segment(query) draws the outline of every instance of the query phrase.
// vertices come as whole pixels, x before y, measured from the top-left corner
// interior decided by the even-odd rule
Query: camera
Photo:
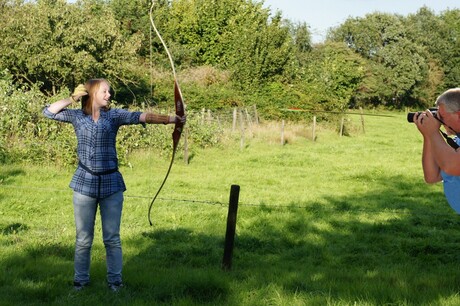
[[[415,122],[414,121],[414,116],[415,114],[419,114],[423,112],[409,112],[407,115],[407,121],[411,123]],[[437,113],[438,109],[436,108],[430,108],[429,111],[434,115],[432,116],[437,117]]]

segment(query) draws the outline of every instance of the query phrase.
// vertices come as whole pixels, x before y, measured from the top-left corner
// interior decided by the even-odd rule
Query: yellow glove
[[[79,84],[74,90],[74,91],[71,96],[72,100],[75,102],[79,101],[81,97],[88,94],[86,89],[84,85],[83,84]]]

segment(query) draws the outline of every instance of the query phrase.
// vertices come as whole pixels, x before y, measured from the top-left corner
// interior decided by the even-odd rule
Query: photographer
[[[456,144],[460,144],[459,134],[460,128],[460,88],[454,88],[446,91],[437,98],[436,105],[438,108],[437,112],[427,111],[414,114],[414,122],[423,137],[423,144],[422,163],[425,181],[429,184],[443,181],[444,185],[444,191],[450,205],[459,213],[460,207],[454,207],[453,202],[460,202],[460,163],[460,150],[458,150]],[[449,145],[444,138],[440,130],[441,125],[443,125],[448,135],[453,135],[455,143]]]
[[[449,135],[457,135],[456,131],[460,131],[460,87],[454,89],[450,89],[440,95],[436,101],[436,105],[438,109],[436,116],[430,111],[427,111],[415,114],[414,118],[414,122],[423,136],[423,151],[422,162],[426,183],[434,183],[442,180],[441,174],[441,170],[450,175],[460,176],[460,152],[448,145],[439,131],[441,125],[443,125]]]

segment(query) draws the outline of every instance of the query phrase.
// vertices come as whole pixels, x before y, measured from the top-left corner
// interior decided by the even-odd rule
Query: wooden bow
[[[151,24],[156,34],[160,40],[168,56],[173,73],[174,79],[174,88],[175,110],[175,114],[181,118],[185,115],[185,106],[183,101],[183,97],[177,79],[174,63],[171,55],[164,41],[156,27],[153,18],[153,14],[154,0],[152,0],[152,4],[150,8],[149,15]],[[171,159],[170,164],[165,177],[157,192],[153,198],[150,204],[148,212],[148,218],[150,225],[152,225],[151,216],[151,211],[153,204],[164,185],[168,177],[173,164],[176,151],[183,129],[184,123],[176,117],[176,121],[173,133],[172,132],[173,146],[173,151]]]

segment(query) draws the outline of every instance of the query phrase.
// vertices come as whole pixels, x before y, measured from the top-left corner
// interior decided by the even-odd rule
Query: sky
[[[294,22],[304,22],[309,26],[312,33],[312,42],[317,43],[324,40],[328,28],[337,26],[343,23],[348,17],[363,17],[367,14],[375,12],[388,13],[396,13],[404,16],[415,13],[424,5],[438,14],[448,9],[460,9],[460,0],[264,0],[264,7],[270,8],[272,12],[279,10],[282,12],[282,16]]]

